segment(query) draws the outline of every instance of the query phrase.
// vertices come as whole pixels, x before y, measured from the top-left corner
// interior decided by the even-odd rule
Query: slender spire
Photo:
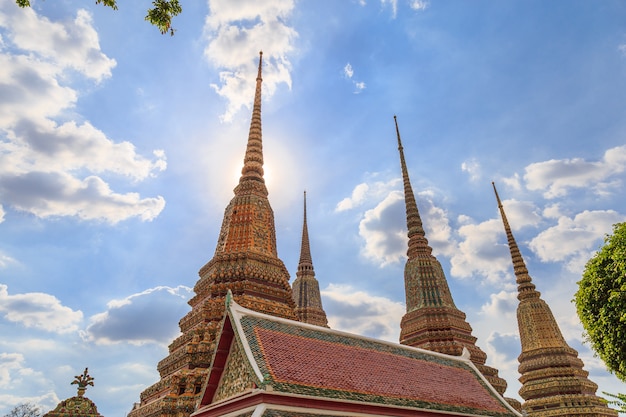
[[[583,369],[584,364],[578,357],[578,352],[567,344],[548,304],[540,298],[540,293],[536,291],[512,232],[494,182],[493,187],[507,237],[518,288],[518,299],[517,318],[521,344],[521,353],[518,357],[521,387],[519,393],[524,400],[523,409],[529,417],[575,416],[584,417],[617,416],[615,411],[607,407],[604,401],[595,395],[598,386],[588,379],[588,372]]]
[[[307,223],[306,198],[306,190],[304,193],[304,206],[302,236],[301,245],[300,258],[296,274],[296,279],[293,284],[292,291],[293,296],[296,307],[295,311],[297,316],[300,321],[325,327],[328,327],[327,317],[325,311],[323,310],[319,284],[315,276],[310,249],[309,237]]]
[[[298,268],[298,270],[310,269],[312,272],[313,268],[312,259],[310,251],[310,247],[308,231],[307,222],[306,197],[306,191],[304,191],[304,196],[303,207],[304,205],[303,222],[302,234],[301,247],[300,258]]]
[[[472,328],[466,320],[466,315],[455,306],[444,272],[437,258],[432,255],[432,249],[428,244],[409,177],[396,116],[394,116],[403,181],[405,198],[408,235],[408,249],[404,275],[406,299],[406,312],[401,321],[400,343],[447,354],[460,356],[465,348],[470,352],[470,357],[472,361],[501,395],[506,389],[506,381],[499,377],[496,369],[485,365],[487,355],[475,344],[476,339],[472,334]]]
[[[416,256],[418,252],[426,253],[428,254],[432,253],[432,249],[428,244],[422,222],[416,202],[412,187],[410,182],[402,144],[396,116],[394,114],[394,119],[397,136],[398,146],[400,157],[401,167],[403,180],[406,210],[408,234],[409,241],[408,245],[407,256],[411,259]]]
[[[445,306],[456,308],[453,300],[443,271],[438,261],[432,254],[432,249],[428,243],[411,184],[406,163],[396,115],[394,119],[397,137],[404,189],[408,235],[407,265],[415,263],[417,269],[409,271],[405,269],[405,284],[407,288],[406,298],[407,312],[423,307],[432,307]],[[426,262],[417,262],[418,258]]]
[[[513,235],[507,218],[499,196],[494,181],[492,184],[504,226],[513,263],[514,268],[514,272],[518,286],[518,299],[521,300],[524,298],[540,298],[540,293],[536,290],[528,271],[518,246]]]
[[[262,143],[261,105],[262,77],[262,58],[263,54],[261,50],[259,57],[259,61],[252,115],[249,132],[247,147],[244,159],[244,165],[242,169],[242,175],[239,182],[240,186],[246,181],[252,180],[264,183],[264,179]]]
[[[215,341],[223,315],[227,294],[232,294],[232,300],[245,307],[256,311],[289,319],[297,319],[289,274],[283,262],[277,255],[274,216],[263,177],[263,166],[261,113],[262,54],[260,54],[253,108],[242,173],[232,199],[226,208],[213,258],[200,269],[199,278],[194,287],[195,294],[188,302],[192,309],[179,322],[181,333],[169,346],[169,353],[157,366],[161,380],[142,392],[139,404],[129,413],[129,417],[186,417],[194,410],[215,351]]]

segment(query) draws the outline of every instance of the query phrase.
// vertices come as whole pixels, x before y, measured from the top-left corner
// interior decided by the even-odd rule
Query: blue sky
[[[552,309],[569,344],[578,350],[600,391],[625,392],[625,386],[610,374],[582,341],[582,329],[571,301],[584,265],[614,223],[626,220],[624,182],[626,175],[626,4],[620,1],[349,1],[183,1],[183,13],[174,19],[175,36],[164,36],[143,20],[149,1],[120,1],[118,12],[84,1],[34,1],[31,9],[18,9],[12,0],[0,0],[0,415],[24,401],[37,402],[44,412],[76,392],[69,382],[87,366],[96,383],[87,393],[106,417],[126,415],[143,389],[158,380],[157,363],[167,355],[167,344],[178,334],[178,321],[186,312],[198,270],[212,258],[221,222],[243,163],[259,49],[264,51],[263,128],[266,179],[275,215],[279,255],[295,279],[302,221],[302,192],[307,189],[309,230],[313,260],[331,327],[397,342],[404,305],[405,216],[393,115],[397,115],[410,175],[430,243],[445,269],[457,307],[466,312],[479,345],[509,384],[508,395],[518,396],[517,356],[520,351],[515,314],[516,289],[504,233],[490,182],[495,181],[534,282]]]

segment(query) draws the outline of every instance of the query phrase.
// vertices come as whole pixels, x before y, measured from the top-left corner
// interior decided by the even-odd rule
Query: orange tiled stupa
[[[323,310],[320,292],[319,288],[319,284],[316,278],[311,255],[307,223],[306,202],[306,190],[304,193],[304,214],[301,249],[299,262],[295,280],[292,285],[294,300],[296,304],[296,315],[301,322],[328,327],[328,323],[325,311]]]
[[[234,197],[226,208],[214,256],[199,272],[200,277],[194,288],[195,295],[189,301],[192,310],[180,320],[179,324],[182,334],[169,345],[169,355],[157,365],[161,380],[140,393],[140,401],[129,414],[128,417],[187,416],[194,410],[215,349],[215,341],[224,313],[224,302],[227,291],[231,290],[237,303],[248,308],[268,314],[295,320],[295,306],[289,281],[289,274],[284,264],[277,256],[274,215],[268,199],[268,192],[264,182],[261,118],[262,54],[260,54],[252,116],[242,172],[239,183],[234,190]]]
[[[541,299],[540,294],[533,283],[512,233],[496,188],[492,182],[507,237],[518,288],[518,301],[517,316],[522,352],[518,358],[521,387],[519,394],[524,400],[523,409],[528,417],[554,417],[558,416],[583,417],[618,416],[617,412],[606,406],[606,402],[595,394],[598,386],[587,378],[588,372],[583,369],[584,364],[578,357],[578,352],[567,344],[547,303]]]
[[[428,243],[409,178],[396,117],[394,115],[404,188],[408,235],[409,241],[404,275],[407,311],[401,321],[400,343],[451,355],[459,356],[465,347],[470,353],[472,361],[499,393],[503,394],[507,386],[506,381],[499,377],[496,369],[485,365],[487,355],[475,344],[476,339],[472,334],[472,328],[466,320],[466,315],[455,306],[444,272],[437,258],[432,255],[432,249]]]

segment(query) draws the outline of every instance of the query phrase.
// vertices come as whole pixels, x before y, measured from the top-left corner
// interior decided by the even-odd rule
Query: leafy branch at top
[[[172,26],[172,18],[182,12],[182,7],[180,4],[179,0],[153,0],[152,3],[153,7],[148,9],[145,19],[147,21],[158,28],[162,35],[169,32],[173,37],[175,30]],[[115,10],[118,10],[117,0],[96,0],[96,4],[102,4]],[[29,0],[16,0],[16,4],[20,7],[30,7],[31,5]]]

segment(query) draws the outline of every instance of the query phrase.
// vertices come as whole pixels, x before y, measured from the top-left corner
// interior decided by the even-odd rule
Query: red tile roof
[[[258,388],[235,395],[229,399],[212,403],[218,380],[222,385],[222,368],[218,366],[210,371],[210,380],[216,382],[206,384],[198,415],[210,415],[210,410],[225,407],[235,411],[237,402],[255,401],[279,401],[277,395],[287,404],[318,403],[325,400],[323,407],[352,409],[360,404],[369,410],[396,409],[400,415],[427,415],[431,414],[506,417],[520,417],[479,372],[468,357],[454,357],[425,350],[359,336],[267,315],[246,309],[231,301],[218,345],[225,347],[214,358],[214,363],[225,363],[230,350],[227,346],[235,342],[244,353],[250,374]],[[263,400],[257,396],[264,392]],[[295,402],[291,402],[285,398],[293,398]]]
[[[475,375],[466,368],[446,365],[432,361],[422,360],[381,351],[288,334],[284,332],[256,327],[255,332],[264,354],[266,365],[274,381],[284,383],[387,397],[391,397],[504,412],[505,408]]]

